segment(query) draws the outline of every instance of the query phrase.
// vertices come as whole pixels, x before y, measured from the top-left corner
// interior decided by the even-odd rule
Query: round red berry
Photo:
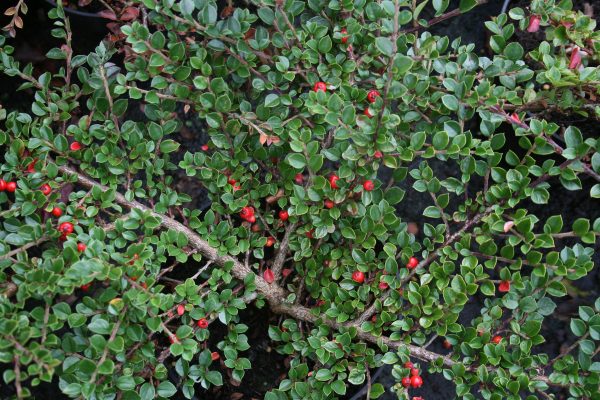
[[[452,348],[452,344],[447,340],[444,340],[442,346],[446,349],[450,349]]]
[[[201,318],[201,319],[197,321],[197,326],[201,329],[205,329],[207,328],[209,324],[206,318]]]
[[[56,217],[60,217],[61,216],[63,212],[61,208],[57,206],[56,206],[52,209],[51,213]]]
[[[48,184],[44,184],[40,187],[40,191],[46,196],[50,194],[52,190],[51,188]]]
[[[503,338],[501,336],[497,335],[492,338],[492,342],[495,344],[497,344],[501,343],[501,342]]]
[[[316,92],[321,91],[326,92],[327,88],[327,85],[323,82],[316,82],[314,85],[313,90]]]
[[[363,272],[361,271],[354,271],[352,275],[352,280],[358,283],[363,283],[365,279],[365,276]]]
[[[313,238],[314,230],[310,230],[306,232],[305,231],[305,236],[310,239],[312,239]]]
[[[5,191],[7,187],[7,182],[5,180],[1,179],[0,180],[0,192]]]
[[[411,376],[418,376],[420,373],[419,369],[415,368],[411,368],[410,373]]]
[[[370,90],[367,95],[367,99],[370,103],[374,103],[376,100],[380,95],[380,93],[376,90]]]
[[[218,360],[220,357],[219,353],[217,352],[212,352],[211,355],[211,360],[214,361]]]
[[[77,247],[78,252],[84,252],[86,250],[87,246],[83,243],[79,243],[78,242]]]
[[[384,290],[388,288],[389,286],[386,282],[382,281],[380,281],[378,287],[380,288],[378,289]]]
[[[337,184],[337,180],[338,182],[339,178],[337,175],[333,174],[331,175],[330,175],[328,179],[330,183],[331,188],[334,189],[338,189],[339,187]]]
[[[16,191],[17,186],[16,182],[12,181],[6,183],[6,191],[12,193]]]
[[[407,268],[412,269],[416,268],[417,267],[419,263],[417,258],[415,257],[411,257],[408,262],[407,264]]]
[[[77,151],[81,149],[81,144],[79,142],[75,141],[70,144],[70,150],[73,151]]]
[[[410,379],[410,386],[413,388],[417,388],[421,387],[423,383],[423,379],[420,376],[416,375],[418,376],[411,376]]]
[[[209,150],[209,146],[206,144],[205,144],[200,147],[202,151],[207,151]]]
[[[272,247],[275,243],[275,238],[274,238],[271,236],[270,235],[267,239],[265,246],[268,247]]]
[[[504,280],[500,282],[498,288],[499,292],[505,293],[510,291],[510,288],[511,282],[507,280]]]
[[[294,178],[296,184],[301,185],[303,184],[304,177],[303,174],[299,173],[297,173]]]
[[[240,212],[240,217],[250,222],[255,222],[255,220],[254,216],[255,212],[253,207],[249,206],[244,206]]]
[[[383,155],[381,151],[377,150],[376,150],[374,154],[374,158],[379,159],[383,158]]]
[[[333,201],[328,199],[324,201],[324,204],[326,208],[330,209],[334,207],[335,205]]]
[[[372,180],[367,180],[363,183],[363,187],[365,191],[372,191],[374,188],[374,184]]]
[[[411,382],[411,378],[409,377],[404,377],[403,379],[402,377],[401,383],[403,387],[408,388],[410,386]]]
[[[178,315],[181,316],[185,313],[185,306],[183,304],[179,304],[176,310]]]
[[[414,367],[412,366],[414,366],[412,362],[408,361],[404,363],[404,367],[410,369]]]
[[[285,210],[281,210],[278,215],[279,215],[279,219],[283,221],[287,221],[289,217],[289,213]]]
[[[74,227],[72,223],[68,222],[64,222],[60,224],[58,229],[63,235],[67,235],[72,233],[74,231]]]
[[[364,115],[365,115],[370,118],[374,117],[373,116],[373,115],[368,107],[364,109]]]
[[[92,284],[85,284],[80,287],[81,290],[86,292],[90,290],[89,289],[91,285]]]
[[[230,178],[229,177],[228,182],[230,185],[235,185],[237,181],[235,179]]]

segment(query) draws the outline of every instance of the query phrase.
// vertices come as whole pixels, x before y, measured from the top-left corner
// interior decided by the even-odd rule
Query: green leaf
[[[318,45],[318,49],[320,53],[325,54],[329,53],[332,48],[332,41],[329,35],[326,35],[320,39]]]
[[[447,95],[442,96],[442,102],[449,110],[453,111],[457,111],[459,106],[459,102],[455,96],[450,94],[445,94]]]
[[[306,163],[306,159],[303,154],[293,153],[295,154],[289,154],[286,160],[288,164],[297,169],[302,169],[305,167]]]
[[[168,398],[169,397],[173,396],[177,391],[176,387],[170,382],[169,381],[165,381],[161,383],[157,387],[156,391],[158,395],[159,396]]]
[[[334,377],[329,369],[319,369],[315,375],[315,379],[319,381],[327,381],[332,379]]]
[[[460,11],[463,13],[464,13],[474,8],[478,4],[476,0],[461,0],[459,6]]]
[[[584,335],[587,330],[586,325],[582,320],[577,318],[573,318],[570,323],[570,327],[572,331],[576,336],[580,337]]]
[[[385,37],[378,37],[375,39],[375,43],[378,50],[385,55],[389,57],[393,55],[394,51],[393,44],[391,40],[389,38]]]
[[[170,153],[175,151],[179,148],[180,144],[176,142],[173,140],[169,139],[161,142],[160,147],[160,151],[165,154]]]

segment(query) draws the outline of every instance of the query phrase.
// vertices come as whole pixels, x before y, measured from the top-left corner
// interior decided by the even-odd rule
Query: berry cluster
[[[420,388],[423,384],[423,380],[420,374],[420,370],[414,366],[412,362],[408,361],[404,363],[404,367],[409,371],[409,375],[402,378],[401,383],[403,387],[407,389],[410,388]]]

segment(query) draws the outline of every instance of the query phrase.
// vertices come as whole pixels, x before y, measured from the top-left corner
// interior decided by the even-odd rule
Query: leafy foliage
[[[594,103],[600,78],[600,38],[592,18],[571,10],[570,2],[532,0],[530,9],[514,9],[486,23],[494,57],[477,56],[473,45],[430,34],[426,27],[477,6],[478,0],[462,1],[458,10],[448,10],[449,1],[251,1],[249,7],[219,9],[213,0],[135,0],[126,17],[115,18],[121,30],[87,55],[73,54],[69,21],[60,5],[49,13],[56,23],[52,35],[65,43],[47,54],[64,64],[58,72],[35,75],[32,66],[19,66],[9,39],[0,37],[1,71],[24,81],[20,89],[33,93],[30,112],[1,110],[2,178],[17,188],[0,192],[2,227],[0,231],[0,361],[11,366],[2,376],[21,398],[30,396],[30,388],[58,376],[61,391],[74,399],[137,399],[170,398],[180,391],[185,397],[223,383],[223,370],[234,381],[242,381],[249,368],[247,326],[238,314],[251,302],[289,317],[269,328],[269,337],[289,360],[288,377],[273,386],[266,399],[335,399],[368,382],[368,369],[392,364],[399,399],[413,392],[402,385],[409,358],[455,382],[457,398],[474,399],[473,387],[486,399],[533,399],[563,390],[572,398],[598,398],[599,373],[600,303],[580,307],[570,326],[576,339],[566,352],[553,359],[539,351],[544,319],[555,312],[555,299],[568,295],[572,282],[590,273],[600,220],[581,218],[566,227],[561,214],[542,220],[527,210],[531,204],[548,204],[553,190],[587,190],[592,198],[600,197],[599,140],[574,126],[564,127],[544,117],[547,110],[598,119],[600,108]],[[419,192],[432,200],[421,212],[428,222],[417,233],[402,214]],[[201,147],[184,149],[176,139],[178,131],[202,123],[210,140]],[[206,190],[212,202],[208,211],[189,206],[193,198],[176,184],[181,176]],[[515,39],[516,30],[543,31],[546,39],[528,53]],[[473,296],[486,297],[480,315],[465,325],[458,319]],[[426,349],[439,336],[451,349],[444,355]],[[177,280],[168,274],[188,264],[194,271]],[[380,384],[371,386],[371,399],[385,391]],[[425,9],[436,15],[429,21],[420,17]]]

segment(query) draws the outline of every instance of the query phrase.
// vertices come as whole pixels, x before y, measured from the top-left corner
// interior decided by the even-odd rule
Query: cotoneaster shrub
[[[4,103],[2,127],[0,266],[0,356],[5,384],[14,385],[17,398],[29,397],[31,387],[56,378],[61,391],[73,399],[142,399],[207,396],[202,390],[223,384],[223,373],[242,383],[249,368],[247,326],[238,313],[250,303],[283,316],[272,320],[269,335],[278,352],[289,357],[288,377],[274,384],[266,399],[334,399],[371,382],[367,370],[390,364],[398,384],[392,389],[404,400],[418,394],[422,370],[442,374],[456,385],[457,399],[550,399],[555,392],[579,399],[599,399],[600,301],[581,307],[569,325],[576,338],[554,359],[540,351],[542,325],[573,282],[589,274],[600,225],[597,210],[566,225],[570,210],[543,220],[528,211],[530,205],[551,203],[553,192],[585,190],[592,198],[600,197],[598,137],[544,118],[560,113],[597,120],[600,40],[594,20],[571,7],[570,1],[532,1],[529,9],[516,9],[487,22],[493,59],[476,55],[474,46],[427,33],[427,26],[472,9],[479,1],[462,0],[458,10],[448,10],[448,1],[251,1],[245,6],[219,8],[212,0],[145,0],[128,2],[111,14],[113,33],[90,54],[74,54],[71,44],[74,34],[61,6],[49,13],[56,26],[51,34],[65,43],[47,54],[64,65],[57,73],[34,74],[32,67],[18,64],[9,38],[0,38],[1,72],[24,82],[20,89],[32,94],[31,109],[20,113]],[[188,207],[191,197],[175,186],[183,177],[205,189],[213,204],[206,211]],[[191,129],[201,123],[210,140],[186,151],[174,138],[183,125]],[[419,192],[431,198],[418,233],[403,215]],[[466,324],[457,321],[472,297],[486,297],[479,315]],[[514,37],[517,30],[544,38],[536,48],[527,53]],[[383,386],[369,383],[369,398],[381,396]],[[443,355],[427,349],[434,340],[445,343]],[[187,264],[194,266],[184,278],[170,275]],[[419,15],[426,11],[436,15],[429,23]]]

